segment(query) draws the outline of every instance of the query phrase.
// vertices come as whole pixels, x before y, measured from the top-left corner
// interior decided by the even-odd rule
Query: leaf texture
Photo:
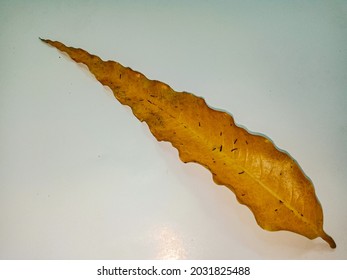
[[[98,56],[92,55],[83,50],[65,46],[61,42],[40,39],[45,42],[68,54],[75,62],[85,64],[100,83],[110,88],[119,102],[131,107],[133,113],[139,120],[147,123],[151,132],[158,141],[169,141],[179,152],[180,159],[184,162],[195,162],[204,166],[211,171],[215,184],[224,185],[234,192],[239,202],[247,206],[253,213],[258,224],[263,228],[270,231],[285,230],[294,232],[312,239],[319,237],[323,238],[332,248],[336,247],[334,240],[323,231],[323,215],[322,208],[316,196],[312,182],[308,179],[294,159],[284,152],[278,150],[270,140],[262,136],[250,134],[246,130],[235,125],[233,118],[226,113],[212,109],[205,103],[204,99],[187,92],[177,92],[164,83],[148,79],[142,74],[113,61],[103,61]]]

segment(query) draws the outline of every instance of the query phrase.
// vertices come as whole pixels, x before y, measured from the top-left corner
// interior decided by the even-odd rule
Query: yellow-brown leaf
[[[197,162],[210,170],[216,183],[226,186],[234,192],[239,202],[248,206],[253,213],[258,224],[263,228],[270,231],[283,230],[292,231],[312,239],[319,237],[323,238],[332,248],[336,247],[334,240],[323,231],[323,215],[321,206],[316,196],[314,188],[311,182],[305,175],[296,162],[288,154],[278,150],[270,140],[262,136],[250,134],[246,130],[235,125],[233,118],[226,113],[209,108],[203,99],[190,93],[182,92],[177,92],[164,83],[147,79],[144,75],[113,61],[103,61],[98,57],[80,49],[68,47],[57,41],[43,40],[45,42],[68,54],[75,62],[85,64],[89,69],[102,84],[111,88],[115,96],[122,104],[130,106],[135,116],[141,121],[145,121],[158,141],[169,141],[179,152],[179,156],[183,162]]]

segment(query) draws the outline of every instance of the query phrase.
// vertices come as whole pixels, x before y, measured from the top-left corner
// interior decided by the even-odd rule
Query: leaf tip
[[[53,41],[52,41],[48,39],[46,39],[39,37],[39,39],[43,42],[47,44],[52,45]]]

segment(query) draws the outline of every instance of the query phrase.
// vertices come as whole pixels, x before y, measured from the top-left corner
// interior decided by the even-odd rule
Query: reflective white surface
[[[347,128],[347,7],[345,1],[329,1],[276,3],[272,1],[192,1],[69,1],[0,2],[0,259],[314,259],[347,259],[347,208],[346,204]],[[138,122],[129,109],[119,104],[108,90],[101,86],[84,68],[73,63],[62,54],[39,41],[38,37],[60,40],[66,44],[82,48],[103,58],[117,61],[143,73],[149,78],[166,82],[176,90],[188,91],[204,97],[209,106],[230,112],[237,122],[251,131],[263,133],[272,139],[278,147],[287,151],[296,159],[314,184],[325,214],[325,230],[334,237],[338,248],[332,251],[322,239],[310,240],[289,232],[267,232],[258,227],[251,212],[237,202],[232,192],[214,184],[208,171],[195,164],[185,164],[179,161],[177,151],[167,143],[158,143],[150,133],[146,125]]]

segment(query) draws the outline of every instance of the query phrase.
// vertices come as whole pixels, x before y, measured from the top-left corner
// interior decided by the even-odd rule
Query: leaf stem
[[[334,249],[335,247],[336,249],[336,244],[332,237],[327,234],[323,231],[322,236],[321,234],[321,238],[327,242],[330,246],[330,247]]]

